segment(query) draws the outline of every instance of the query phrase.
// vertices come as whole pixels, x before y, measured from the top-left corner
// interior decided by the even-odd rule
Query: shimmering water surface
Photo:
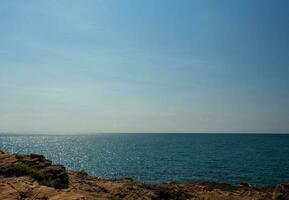
[[[48,135],[44,136],[28,135],[2,135],[0,137],[0,149],[12,152],[32,153],[31,152],[43,154],[49,159],[55,162],[60,163],[71,169],[84,170],[94,175],[110,178],[131,177],[137,180],[149,183],[168,182],[168,181],[187,182],[214,181],[236,184],[243,182],[247,182],[259,186],[277,184],[277,183],[289,181],[289,135],[252,135],[230,134],[103,134],[75,136],[58,136]]]

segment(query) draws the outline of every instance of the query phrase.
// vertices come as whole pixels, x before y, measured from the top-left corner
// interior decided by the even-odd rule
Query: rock
[[[21,154],[17,154],[15,155],[16,159],[22,159],[26,156],[22,154]]]
[[[68,175],[64,166],[62,165],[56,165],[51,163],[51,161],[45,159],[44,155],[34,154],[27,155],[17,154],[13,155],[13,154],[2,153],[0,159],[0,175],[7,177],[11,177],[15,176],[19,177],[24,176],[29,176],[33,178],[39,182],[39,184],[57,188],[59,189],[68,187],[69,181]]]
[[[188,194],[181,191],[172,190],[163,188],[156,190],[156,194],[157,194],[156,200],[184,200],[189,199],[190,196]]]
[[[198,200],[202,199],[223,200],[289,200],[289,184],[281,184],[276,187],[257,188],[253,187],[246,183],[241,183],[240,186],[233,186],[229,184],[209,182],[203,183],[174,183],[152,184],[148,185],[136,182],[128,178],[116,179],[106,179],[90,176],[84,172],[67,171],[63,165],[59,165],[53,164],[42,155],[34,154],[29,155],[19,154],[10,154],[4,152],[0,154],[0,200],[20,199],[65,200],[81,199],[92,200],[98,199],[102,200],[109,199],[136,200],[188,200],[193,199]]]
[[[249,187],[251,186],[247,183],[241,182],[239,185],[243,187]]]
[[[69,182],[68,174],[67,173],[64,166],[62,165],[52,165],[48,167],[41,170],[41,175],[40,179],[45,180],[49,180],[53,182],[54,187],[59,189],[64,188],[65,188],[68,186]]]
[[[289,183],[287,184],[281,184],[276,187],[274,193],[274,200],[289,200]]]
[[[41,161],[44,161],[45,159],[46,158],[42,155],[38,154],[30,154],[30,158],[32,159],[36,159],[35,158]]]

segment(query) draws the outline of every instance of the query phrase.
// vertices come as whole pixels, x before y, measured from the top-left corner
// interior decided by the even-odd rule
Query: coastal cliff
[[[233,186],[228,184],[214,183],[169,183],[154,185],[149,185],[136,182],[128,178],[112,180],[89,176],[86,172],[81,172],[66,170],[63,165],[54,164],[41,155],[35,154],[23,155],[25,154],[11,154],[0,150],[0,200],[18,199],[23,200],[84,200],[103,200],[105,199],[112,200],[184,200],[188,199],[195,200],[273,200],[289,200],[289,184],[282,184],[272,187],[260,188],[256,188],[244,183],[239,186]]]

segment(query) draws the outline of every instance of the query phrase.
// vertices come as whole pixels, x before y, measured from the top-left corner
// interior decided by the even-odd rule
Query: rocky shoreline
[[[239,186],[233,186],[228,184],[214,183],[186,183],[182,184],[174,183],[170,183],[154,185],[149,185],[136,182],[128,178],[124,179],[112,180],[89,176],[85,172],[81,172],[66,170],[63,165],[54,164],[41,155],[35,154],[12,154],[0,150],[0,200],[18,199],[23,200],[75,200],[103,200],[105,199],[112,200],[184,200],[188,199],[195,200],[242,200],[289,200],[289,184],[280,184],[273,187],[256,188],[244,183]]]

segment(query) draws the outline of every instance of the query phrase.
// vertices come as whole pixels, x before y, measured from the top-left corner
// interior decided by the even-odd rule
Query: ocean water
[[[210,181],[225,182],[233,184],[237,184],[241,182],[247,182],[253,185],[260,186],[277,184],[283,182],[289,182],[289,135],[273,134],[268,135],[262,134],[255,135],[229,134],[107,134],[85,135],[66,135],[61,136],[49,135],[42,136],[36,135],[2,135],[0,137],[0,149],[12,152],[31,153],[31,152],[43,154],[49,159],[57,163],[64,164],[67,168],[87,171],[89,174],[109,178],[130,177],[141,182],[152,183],[169,182],[173,181],[180,182],[197,182]]]

